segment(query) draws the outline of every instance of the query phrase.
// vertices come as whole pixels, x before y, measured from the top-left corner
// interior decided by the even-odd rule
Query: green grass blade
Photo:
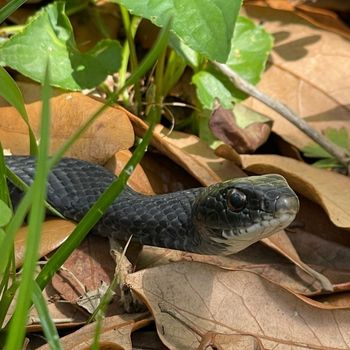
[[[34,281],[33,295],[32,299],[38,313],[43,330],[48,344],[52,350],[61,350],[63,349],[60,343],[59,339],[59,335],[57,331],[56,327],[50,316],[48,308],[45,300],[42,294],[42,292],[38,285]]]
[[[0,255],[3,259],[0,259],[0,277],[4,273],[10,253],[12,249],[15,235],[18,230],[21,226],[31,204],[33,195],[33,188],[31,187],[29,191],[25,195],[19,205],[12,219],[6,229],[6,234],[0,245]]]
[[[19,285],[19,281],[14,281],[14,282],[4,293],[1,298],[0,305],[0,324],[2,325],[4,321],[7,314],[9,308],[11,304]],[[0,344],[1,346],[4,344]]]
[[[75,230],[68,239],[56,252],[51,258],[40,273],[37,279],[39,287],[43,289],[51,278],[62,265],[67,258],[85,237],[93,225],[97,222],[109,205],[122,190],[133,169],[136,165],[143,155],[151,138],[154,127],[160,116],[160,109],[151,107],[151,110],[154,116],[149,129],[130,160],[120,176],[118,181],[112,184],[111,189],[107,191],[91,209],[84,219],[79,224]],[[167,40],[169,27],[163,29],[157,43],[143,61],[136,72],[129,77],[128,84],[131,85],[136,78],[136,75],[144,74],[155,63],[158,54],[164,50],[167,44]],[[52,167],[63,156],[65,152],[108,106],[108,105],[119,92],[117,92],[108,100],[106,104],[97,111],[82,128],[77,131],[58,151],[48,162],[48,168]],[[33,187],[30,187],[20,204],[8,229],[8,241],[12,242],[14,236],[20,225],[27,211],[34,193]]]
[[[126,81],[124,86],[117,92],[118,95],[122,92],[128,87],[138,82],[148,71],[153,65],[165,49],[167,45],[169,36],[169,32],[171,24],[170,20],[167,25],[163,27],[158,38],[152,48],[148,53],[144,60],[139,64],[137,68],[130,76]]]
[[[21,92],[16,83],[3,67],[0,66],[0,95],[10,103],[14,107],[15,107],[20,114],[22,118],[27,125],[29,134],[30,148],[30,154],[37,155],[37,145],[35,136],[33,131],[30,125],[28,116],[26,111],[23,97]]]
[[[10,324],[6,344],[6,349],[19,349],[22,347],[25,334],[25,328],[28,316],[28,310],[31,304],[31,299],[33,294],[34,284],[34,274],[37,261],[38,248],[40,240],[40,236],[43,220],[45,216],[45,207],[44,203],[46,194],[46,185],[48,173],[48,168],[47,163],[49,144],[50,118],[50,113],[49,108],[51,89],[49,85],[49,67],[47,66],[44,84],[42,102],[43,100],[40,139],[41,140],[38,152],[38,157],[35,176],[33,184],[33,201],[31,210],[29,216],[28,235],[26,243],[26,248],[23,267],[16,306],[14,314]]]
[[[117,180],[113,182],[110,186],[101,196],[82,219],[68,238],[60,247],[50,259],[38,275],[37,281],[42,290],[73,251],[82,241],[108,208],[123,189],[129,177],[137,164],[138,164],[145,152],[152,136],[154,128],[159,119],[160,113],[158,108],[155,107],[151,109],[152,115],[151,123],[141,142],[138,146],[130,159],[120,174]]]
[[[150,126],[142,141],[137,148],[129,161],[119,176],[118,180],[114,182],[102,195],[83,218],[69,237],[61,246],[51,258],[41,271],[37,278],[40,288],[44,288],[64,262],[78,245],[81,243],[88,233],[101,217],[108,207],[122,191],[131,173],[136,165],[141,159],[151,138],[155,123],[159,120],[160,112],[157,107],[151,107],[151,121]],[[162,29],[162,30],[155,44],[152,49],[141,63],[135,72],[130,76],[125,85],[118,93],[128,86],[132,84],[145,74],[152,66],[155,62],[159,54],[164,51],[168,41],[167,40],[169,35],[170,23]],[[50,164],[54,163],[64,154],[64,150],[68,144],[73,143],[80,134],[79,130],[68,141],[53,157]],[[108,107],[105,105],[96,112],[93,117]]]
[[[25,0],[13,0],[9,2],[0,9],[0,24],[6,19],[23,4],[27,1]]]
[[[13,172],[10,168],[6,167],[6,176],[11,182],[13,184],[19,189],[23,191],[25,193],[29,190],[30,186],[27,185],[17,174]],[[51,214],[55,215],[61,218],[65,217],[62,215],[53,207],[47,202],[45,200],[45,205],[48,210],[49,210]],[[50,166],[48,167],[50,170]],[[50,161],[49,164],[50,165]]]

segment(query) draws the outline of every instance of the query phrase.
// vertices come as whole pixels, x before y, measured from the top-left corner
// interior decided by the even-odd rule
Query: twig
[[[295,113],[287,106],[262,92],[257,88],[242,78],[225,64],[216,62],[212,62],[214,66],[227,76],[228,76],[235,86],[244,92],[260,101],[272,109],[276,111],[321,146],[338,161],[348,169],[350,166],[350,155],[345,151],[330,141],[318,131],[314,129]]]

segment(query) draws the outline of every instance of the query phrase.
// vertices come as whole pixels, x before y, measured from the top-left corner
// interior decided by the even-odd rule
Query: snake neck
[[[200,250],[201,238],[192,220],[192,211],[193,203],[198,192],[202,190],[201,188],[154,196],[148,196],[137,193],[127,187],[113,204],[95,228],[94,231],[100,235],[106,236],[107,235],[121,239],[128,239],[132,234],[132,239],[137,241],[145,245],[153,245],[173,249],[192,251]]]

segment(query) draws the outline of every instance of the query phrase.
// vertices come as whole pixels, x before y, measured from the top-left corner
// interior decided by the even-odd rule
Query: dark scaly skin
[[[272,232],[253,233],[245,237],[244,230],[260,220],[262,216],[269,212],[276,212],[276,200],[282,195],[288,199],[287,207],[292,203],[288,225],[294,217],[298,208],[297,198],[293,191],[289,188],[284,179],[278,175],[237,179],[211,186],[207,188],[199,188],[161,195],[147,196],[138,193],[127,187],[124,190],[93,229],[95,233],[105,236],[110,235],[115,238],[127,240],[132,235],[134,240],[144,244],[200,253],[225,255],[238,251],[271,233]],[[53,170],[49,175],[47,201],[67,218],[77,221],[81,219],[92,205],[116,177],[101,166],[70,158],[64,158]],[[35,159],[25,156],[6,157],[6,164],[28,185],[32,183],[35,171]],[[227,199],[227,191],[233,188],[240,188],[247,196],[247,207],[236,213],[226,206]],[[16,205],[22,194],[15,186],[9,184],[12,201]],[[233,235],[234,239],[223,237],[223,230]],[[243,229],[242,233],[228,231],[233,229]],[[276,230],[288,223],[284,222],[282,226],[278,224]],[[286,205],[282,203],[283,210]]]

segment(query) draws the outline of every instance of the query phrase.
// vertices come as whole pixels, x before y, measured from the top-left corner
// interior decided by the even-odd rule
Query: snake
[[[202,254],[217,255],[229,255],[242,250],[254,243],[288,226],[294,219],[299,209],[299,199],[283,176],[276,174],[235,178],[205,187],[193,188],[165,194],[147,195],[135,191],[127,185],[93,228],[92,232],[102,236],[108,236],[120,240],[132,240],[142,244],[173,249]],[[102,166],[74,158],[62,158],[49,173],[47,184],[47,202],[68,219],[79,222],[101,195],[117,177]],[[33,156],[5,156],[5,163],[28,187],[32,184],[35,176],[36,160]],[[11,201],[15,209],[23,195],[23,191],[8,179],[8,184]]]

